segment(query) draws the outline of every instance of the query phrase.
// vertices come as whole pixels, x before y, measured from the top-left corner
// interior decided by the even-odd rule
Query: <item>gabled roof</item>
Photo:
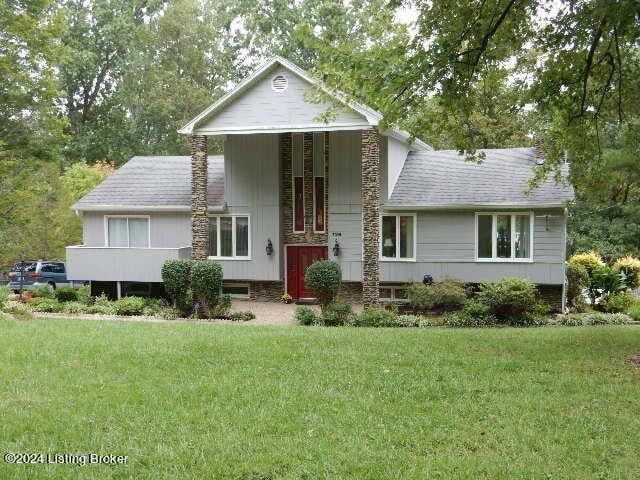
[[[429,209],[479,207],[496,208],[546,208],[563,207],[566,202],[575,198],[571,185],[557,184],[553,178],[546,179],[541,185],[527,194],[528,182],[534,175],[533,169],[541,158],[540,152],[534,148],[480,149],[486,156],[481,164],[468,162],[455,150],[448,150],[421,152],[410,152],[389,200],[385,205],[388,209]]]
[[[207,119],[214,116],[232,103],[242,95],[253,87],[276,67],[280,66],[304,80],[308,84],[317,88],[349,109],[362,116],[362,121],[348,125],[340,125],[334,129],[359,129],[378,125],[382,117],[381,113],[363,104],[349,100],[344,93],[327,88],[322,82],[310,76],[302,69],[293,63],[279,56],[275,56],[260,66],[250,75],[238,84],[234,88],[203,111],[177,132],[184,134],[212,134],[204,131],[198,132],[198,128]],[[411,135],[404,131],[395,129],[381,133],[407,142]],[[430,146],[418,139],[413,139],[412,148],[420,150],[424,149],[431,150]],[[260,131],[266,132],[281,131],[281,129],[264,127]],[[219,135],[238,132],[230,130],[229,132],[223,131],[212,133]],[[331,129],[328,124],[326,130]],[[300,126],[303,130],[306,126]],[[261,107],[257,104],[256,109]]]
[[[189,211],[191,202],[191,158],[187,156],[135,156],[104,181],[72,206],[72,210],[83,211]],[[224,200],[224,163],[223,156],[208,156],[208,205],[212,208],[223,208]]]

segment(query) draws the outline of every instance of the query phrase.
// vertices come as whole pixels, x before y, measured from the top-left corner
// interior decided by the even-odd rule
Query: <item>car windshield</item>
[[[36,269],[37,263],[35,262],[24,262],[24,271],[27,272],[34,272]],[[15,264],[12,271],[22,271],[22,267],[23,265],[22,263],[18,263],[16,264]]]

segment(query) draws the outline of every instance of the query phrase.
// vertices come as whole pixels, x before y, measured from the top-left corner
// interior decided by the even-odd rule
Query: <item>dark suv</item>
[[[47,285],[54,289],[58,286],[68,286],[70,285],[67,279],[65,262],[57,260],[31,260],[15,264],[8,276],[9,280],[9,288],[18,294],[21,288],[25,289],[42,285]]]

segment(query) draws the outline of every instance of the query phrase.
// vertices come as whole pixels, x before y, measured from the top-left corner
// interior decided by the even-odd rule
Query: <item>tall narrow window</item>
[[[409,260],[415,260],[415,227],[416,219],[415,215],[385,215],[382,217],[381,254],[382,259]]]
[[[149,248],[149,218],[145,217],[130,217],[124,216],[122,217],[107,217],[106,226],[107,230],[106,241],[108,247]]]
[[[519,214],[500,214],[478,213],[477,218],[477,243],[476,248],[478,260],[509,261],[532,260],[532,233],[533,213]]]
[[[325,174],[324,133],[314,133],[313,138],[313,164],[314,186],[314,230],[317,232],[325,232]]]
[[[249,259],[251,247],[250,232],[250,224],[248,216],[231,215],[221,216],[211,216],[209,219],[209,243],[208,256],[212,258],[231,259]]]
[[[292,134],[292,169],[293,203],[293,217],[294,223],[293,228],[294,232],[305,232],[304,203],[304,171],[303,134]]]

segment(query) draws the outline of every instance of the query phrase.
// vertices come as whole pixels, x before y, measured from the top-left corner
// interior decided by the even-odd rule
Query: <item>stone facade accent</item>
[[[204,260],[207,258],[209,222],[207,212],[208,148],[207,136],[195,135],[191,139],[192,174],[191,213],[192,235],[192,259],[197,260]]]
[[[362,298],[364,306],[377,306],[379,299],[379,269],[380,209],[380,169],[381,139],[377,129],[362,130],[361,138],[362,184],[362,214],[363,236],[363,275]]]
[[[250,282],[250,299],[257,301],[267,301],[280,302],[282,294],[284,293],[284,281],[256,281],[254,282]]]
[[[328,134],[325,134],[324,148],[325,162],[325,233],[314,233],[313,210],[314,201],[313,194],[314,183],[313,170],[313,132],[305,132],[303,138],[304,208],[305,232],[293,233],[294,220],[293,213],[292,145],[292,134],[288,132],[279,135],[279,152],[281,164],[281,197],[280,201],[281,211],[281,245],[292,244],[328,245],[328,236],[326,232],[328,228],[327,214],[328,206]]]
[[[363,288],[362,283],[358,282],[342,282],[341,289],[338,295],[338,299],[344,302],[355,303],[357,304],[362,303],[363,297]]]

